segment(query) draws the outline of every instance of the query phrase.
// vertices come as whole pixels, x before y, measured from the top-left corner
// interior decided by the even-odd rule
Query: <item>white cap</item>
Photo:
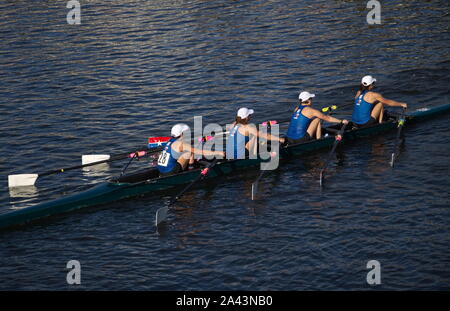
[[[368,86],[377,81],[376,80],[376,79],[369,75],[362,77],[361,83],[365,86]]]
[[[179,123],[179,124],[174,125],[171,130],[171,135],[174,137],[178,137],[182,135],[182,133],[188,130],[190,130],[189,126],[183,123]]]
[[[237,116],[243,119],[249,118],[247,117],[255,112],[254,111],[253,109],[244,108],[240,108],[237,113]]]
[[[309,100],[311,98],[315,97],[315,94],[312,94],[306,91],[304,91],[299,94],[299,99],[303,102]]]

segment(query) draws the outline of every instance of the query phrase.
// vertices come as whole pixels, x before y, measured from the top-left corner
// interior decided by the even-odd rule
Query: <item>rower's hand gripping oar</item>
[[[61,173],[68,171],[82,168],[99,164],[106,163],[114,161],[128,158],[132,158],[137,156],[141,157],[148,154],[160,152],[163,148],[159,147],[148,151],[140,151],[128,153],[120,154],[101,161],[93,162],[86,164],[52,170],[45,172],[37,174],[24,174],[8,175],[8,187],[31,186],[35,184],[36,180],[40,177],[46,176],[54,174]]]
[[[176,202],[177,202],[182,195],[187,191],[196,183],[206,177],[210,169],[214,167],[218,161],[217,157],[205,168],[201,170],[200,174],[189,184],[177,195],[173,198],[172,199],[167,206],[158,209],[156,213],[155,222],[155,226],[157,226],[167,218],[167,214],[169,210],[170,206],[171,206]]]
[[[342,139],[345,129],[347,125],[348,124],[343,124],[337,135],[336,135],[334,143],[330,152],[327,159],[325,166],[321,169],[320,174],[320,186],[323,186],[324,178],[324,173],[328,166],[330,161],[331,161],[332,157],[334,154],[337,146]]]
[[[390,163],[391,167],[394,167],[394,162],[398,155],[397,150],[398,152],[398,146],[401,134],[402,129],[406,121],[405,115],[406,113],[406,108],[403,108],[402,114],[399,116],[398,121],[398,127],[396,139],[394,144],[394,148],[392,153],[391,155],[391,159]]]

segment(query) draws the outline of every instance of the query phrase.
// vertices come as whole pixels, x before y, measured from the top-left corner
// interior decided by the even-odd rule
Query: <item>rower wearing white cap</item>
[[[308,141],[312,139],[321,139],[321,127],[320,120],[322,120],[333,123],[343,123],[347,124],[348,120],[341,120],[322,113],[322,112],[311,107],[312,103],[312,98],[316,96],[306,91],[304,91],[299,94],[299,104],[294,111],[289,126],[287,134],[286,135],[288,144],[294,144]]]
[[[157,168],[162,175],[169,175],[178,173],[186,169],[189,164],[194,164],[194,154],[202,154],[206,156],[215,156],[223,158],[224,152],[216,151],[200,150],[191,146],[192,145],[182,140],[184,134],[191,130],[187,124],[180,123],[173,126],[171,130],[171,138],[167,143],[158,159]]]
[[[255,126],[249,126],[249,122],[252,114],[254,113],[254,109],[240,108],[237,113],[236,119],[232,127],[229,131],[226,147],[226,155],[227,159],[245,159],[250,150],[256,151],[257,144],[256,146],[258,136],[264,139],[278,141],[283,144],[284,138],[277,137],[268,133],[263,133],[257,130]]]
[[[360,88],[356,94],[355,99],[355,104],[352,119],[353,124],[358,128],[370,126],[382,122],[384,111],[383,105],[402,107],[407,109],[407,104],[384,98],[382,95],[376,92],[372,91],[375,87],[376,79],[369,75],[362,77]]]

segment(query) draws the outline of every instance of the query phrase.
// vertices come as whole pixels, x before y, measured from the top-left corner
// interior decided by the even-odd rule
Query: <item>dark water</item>
[[[203,115],[205,122],[230,123],[238,106],[249,106],[256,110],[255,119],[286,118],[294,106],[300,89],[316,93],[317,106],[350,102],[362,76],[369,73],[377,77],[379,89],[386,97],[408,102],[411,110],[448,103],[450,67],[449,7],[447,1],[383,1],[381,26],[366,25],[366,1],[82,1],[82,25],[66,24],[66,1],[1,1],[0,38],[0,129],[1,213],[76,192],[119,173],[124,163],[114,163],[106,170],[74,171],[39,179],[35,188],[8,192],[7,174],[39,172],[78,164],[82,153],[122,153],[145,145],[147,136],[166,135],[173,124],[180,121],[192,122],[194,115]],[[189,209],[176,213],[159,236],[153,225],[155,209],[165,204],[170,195],[140,198],[76,212],[42,221],[32,226],[0,233],[0,289],[258,290],[450,289],[449,131],[448,116],[406,128],[405,143],[395,171],[387,165],[396,133],[346,145],[340,150],[341,164],[330,169],[327,188],[320,192],[316,178],[327,151],[295,159],[262,179],[259,201],[250,201],[250,186],[258,171],[250,171],[224,178],[188,193],[180,203]],[[382,266],[382,284],[374,288],[366,284],[367,261],[377,259]],[[66,285],[66,263],[73,258],[82,264],[82,285]],[[350,109],[341,109],[339,115],[349,117]],[[130,169],[137,169],[146,164],[140,161]]]

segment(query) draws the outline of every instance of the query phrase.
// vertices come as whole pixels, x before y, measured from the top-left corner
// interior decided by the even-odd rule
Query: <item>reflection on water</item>
[[[107,163],[103,163],[93,166],[83,167],[82,170],[83,175],[87,177],[101,177],[105,176],[105,172],[109,171],[110,169],[110,165]]]
[[[8,188],[9,192],[10,199],[9,203],[10,203],[9,209],[5,209],[0,212],[8,212],[12,210],[17,210],[25,208],[34,205],[35,200],[39,197],[39,191],[37,187],[33,186],[24,186],[22,187],[16,187]]]
[[[34,186],[24,186],[22,187],[14,187],[8,188],[9,190],[9,194],[11,198],[32,198],[37,196],[38,194],[38,189]]]

